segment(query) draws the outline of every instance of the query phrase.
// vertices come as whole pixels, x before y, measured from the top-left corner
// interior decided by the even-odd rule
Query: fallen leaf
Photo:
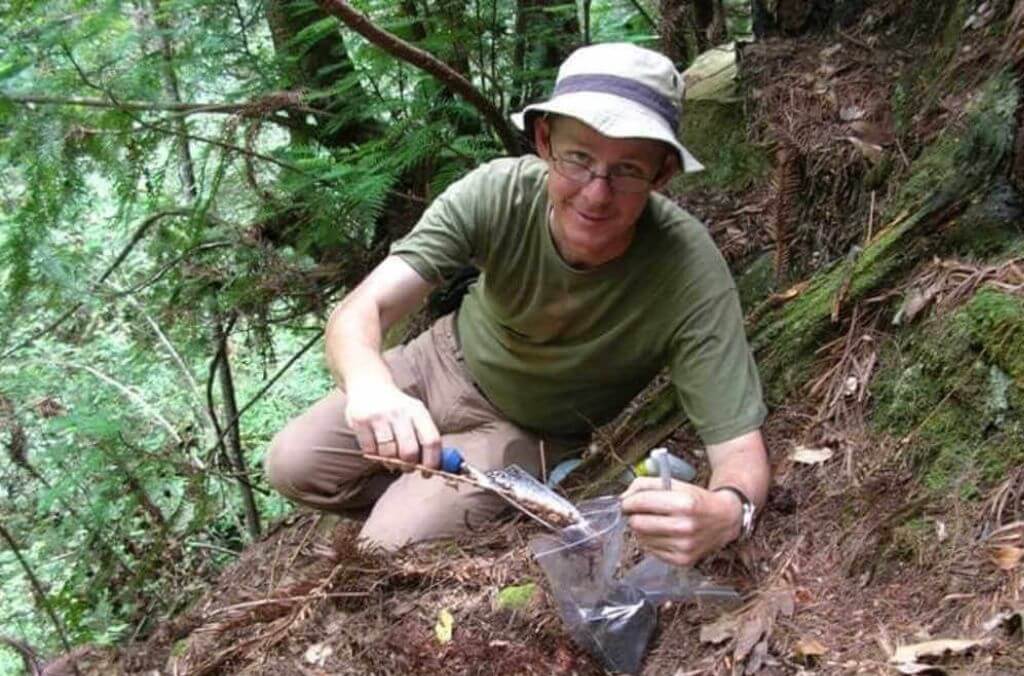
[[[795,657],[802,659],[809,657],[820,657],[828,652],[827,648],[820,642],[813,638],[803,638],[795,642],[793,649],[793,653]]]
[[[454,618],[451,612],[446,608],[439,610],[437,622],[434,628],[438,642],[443,644],[451,641],[453,633],[454,623]]]
[[[1024,549],[1009,545],[999,545],[992,548],[990,554],[992,562],[999,568],[1006,571],[1013,570],[1019,565],[1024,554]]]
[[[911,322],[916,316],[930,304],[935,295],[934,286],[928,290],[923,290],[915,286],[909,291],[904,300],[893,321],[895,325]]]
[[[861,107],[854,105],[844,106],[840,111],[840,119],[844,122],[850,122],[861,119],[866,116],[866,111]]]
[[[304,660],[310,664],[321,667],[325,664],[327,659],[334,653],[334,649],[325,642],[310,645],[304,653]]]
[[[1000,613],[991,618],[982,625],[983,629],[990,632],[999,627],[1003,627],[1011,633],[1016,629],[1024,628],[1024,608],[1019,608]]]
[[[990,639],[937,639],[898,647],[890,659],[892,663],[912,663],[923,657],[930,657],[934,658],[941,657],[947,654],[963,654],[980,647],[984,647],[990,643]]]
[[[843,136],[842,139],[850,142],[858,149],[865,158],[876,164],[880,162],[882,158],[882,147],[877,144],[867,142],[855,136]]]
[[[737,621],[737,617],[727,616],[719,619],[715,622],[710,624],[702,625],[699,637],[700,641],[704,643],[719,644],[735,636]]]
[[[865,120],[854,120],[848,125],[859,139],[865,143],[880,147],[895,144],[895,136],[892,130],[888,125],[877,122]]]
[[[936,665],[914,663],[903,663],[895,666],[896,670],[903,674],[924,674],[943,675],[947,673],[944,669]]]
[[[798,463],[811,465],[820,464],[825,462],[833,457],[834,451],[828,448],[822,448],[818,449],[805,447],[801,445],[797,445],[791,452],[789,458],[793,461]]]
[[[509,586],[502,589],[498,592],[496,600],[496,607],[499,609],[518,610],[524,608],[529,605],[536,595],[537,585],[533,583],[525,583],[527,584]]]

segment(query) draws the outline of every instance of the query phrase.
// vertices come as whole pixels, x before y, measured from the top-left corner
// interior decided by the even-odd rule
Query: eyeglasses
[[[646,177],[631,173],[631,169],[624,167],[613,167],[608,174],[600,174],[594,171],[585,163],[557,155],[552,152],[552,164],[554,169],[558,174],[575,183],[586,185],[596,178],[606,179],[612,191],[627,193],[641,193],[650,189],[653,180]]]

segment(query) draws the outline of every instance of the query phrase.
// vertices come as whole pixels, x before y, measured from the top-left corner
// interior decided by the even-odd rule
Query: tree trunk
[[[751,0],[751,8],[754,34],[758,39],[771,37],[792,36],[823,30],[835,25],[846,27],[855,22],[863,10],[864,0],[774,0]]]
[[[229,336],[218,318],[214,325],[214,333],[218,348],[219,359],[217,364],[218,378],[220,382],[224,414],[229,426],[226,438],[229,458],[238,482],[244,505],[246,523],[250,537],[254,540],[259,537],[261,530],[259,514],[256,504],[253,491],[248,479],[248,472],[240,437],[237,400],[230,365],[230,355],[227,342]]]
[[[694,13],[694,7],[686,0],[662,0],[660,4],[660,23],[658,28],[662,52],[676,64],[683,67],[692,62],[699,52]]]
[[[516,42],[513,53],[516,78],[509,104],[510,110],[517,111],[527,104],[546,97],[557,68],[574,49],[581,45],[581,30],[576,12],[565,12],[562,20],[555,22],[551,20],[551,9],[565,5],[564,0],[519,0],[517,5],[515,30]]]
[[[321,92],[330,91],[334,93],[313,101],[313,107],[325,112],[317,114],[316,141],[330,148],[339,148],[362,143],[377,136],[382,129],[376,120],[357,113],[370,109],[368,96],[361,86],[353,84],[343,92],[334,92],[340,82],[355,71],[340,30],[324,36],[308,47],[296,44],[296,38],[303,31],[324,18],[323,13],[310,11],[304,6],[291,0],[268,0],[266,13],[275,52],[288,63],[289,88],[299,88]],[[306,140],[303,135],[296,140]],[[339,120],[348,120],[339,125]]]

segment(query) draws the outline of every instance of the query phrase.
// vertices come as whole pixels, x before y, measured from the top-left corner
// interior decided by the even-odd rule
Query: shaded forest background
[[[527,148],[510,128],[506,115],[548,92],[556,65],[576,46],[592,41],[629,40],[658,45],[660,8],[628,2],[563,3],[550,0],[326,3],[278,0],[224,3],[145,0],[137,2],[6,2],[0,23],[0,200],[0,431],[4,447],[0,483],[3,536],[0,623],[6,634],[49,652],[81,643],[114,641],[146,633],[154,619],[182,608],[217,570],[289,507],[266,489],[258,462],[273,431],[330,386],[320,358],[319,338],[327,310],[383,256],[390,242],[408,230],[433,196],[481,161]],[[711,42],[689,7],[663,29],[683,64]],[[345,13],[366,18],[411,50],[401,59],[373,45],[341,20]],[[724,15],[718,2],[714,29],[724,38]]]
[[[282,541],[299,551],[308,543],[280,521],[292,509],[264,485],[259,460],[273,432],[331,385],[319,353],[325,314],[385,253],[443,188],[485,159],[529,150],[507,121],[509,113],[547,94],[561,58],[581,44],[624,39],[664,50],[683,68],[697,60],[682,135],[709,171],[674,182],[668,192],[704,219],[736,274],[774,414],[768,428],[777,479],[755,554],[719,563],[721,572],[758,580],[772,618],[734,663],[791,651],[772,642],[770,626],[789,597],[777,587],[808,550],[841,552],[817,564],[850,580],[888,579],[938,553],[930,534],[942,522],[944,545],[960,547],[932,572],[950,576],[951,562],[983,540],[991,611],[1020,588],[1015,573],[1024,551],[1021,462],[1024,320],[1021,226],[1024,151],[1019,90],[1024,60],[1024,2],[695,1],[403,0],[399,2],[140,0],[133,2],[12,2],[0,8],[0,322],[0,577],[0,670],[16,671],[26,648],[48,656],[77,646],[140,643],[194,602],[226,569],[273,577]],[[664,384],[657,380],[622,420],[599,432],[583,474],[603,485],[631,458],[664,439],[699,465],[699,451]],[[458,279],[391,340],[401,340],[458,297]],[[670,629],[650,669],[686,647]],[[226,645],[198,673],[211,673],[240,656]],[[839,524],[837,539],[811,546],[817,522]],[[255,548],[268,556],[263,568],[246,562]],[[864,509],[902,495],[869,519]],[[803,528],[793,514],[815,514]],[[204,643],[196,660],[217,652]],[[522,541],[501,543],[521,555]],[[417,654],[412,664],[438,666]]]

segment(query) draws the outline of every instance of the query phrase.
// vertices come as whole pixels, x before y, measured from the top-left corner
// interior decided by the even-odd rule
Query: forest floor
[[[1024,674],[1022,567],[1024,523],[1003,518],[1008,495],[1019,502],[1020,470],[972,501],[923,491],[911,454],[914,432],[898,438],[870,426],[870,395],[849,406],[842,417],[822,416],[821,398],[805,387],[774,408],[764,428],[774,475],[770,499],[751,541],[730,547],[699,566],[705,576],[741,591],[743,603],[729,608],[706,603],[668,603],[662,607],[641,673],[687,675],[729,673],[897,673]],[[248,548],[188,611],[159,625],[146,641],[114,649],[83,648],[50,664],[45,674],[68,673],[74,659],[82,673],[249,674],[407,674],[420,673],[601,674],[603,667],[570,639],[548,585],[527,544],[540,528],[520,518],[456,541],[425,544],[388,556],[363,553],[353,545],[359,523],[298,511]],[[772,42],[756,51],[748,48],[743,67],[764,85],[751,124],[764,130],[781,119],[797,143],[805,143],[815,171],[864,181],[865,155],[882,146],[909,168],[885,114],[871,115],[876,129],[861,124],[858,137],[827,156],[813,154],[824,138],[849,132],[840,119],[886,104],[908,53],[877,49],[863,23],[842,37]],[[763,181],[739,192],[701,188],[678,198],[708,224],[731,261],[763,248],[769,219],[783,189]],[[804,237],[840,250],[859,237],[843,227],[863,228],[893,192],[880,190],[868,213],[834,215],[835,232]],[[900,136],[924,142],[956,117],[961,103],[951,98]],[[840,117],[794,101],[792,91],[815,91],[822,81],[841,100],[857,99]],[[667,440],[674,451],[700,464],[697,441],[684,426]],[[979,43],[970,61],[956,67],[990,71],[998,46]],[[841,65],[828,67],[822,50],[850,55]],[[811,270],[814,256],[796,253],[792,265]]]

